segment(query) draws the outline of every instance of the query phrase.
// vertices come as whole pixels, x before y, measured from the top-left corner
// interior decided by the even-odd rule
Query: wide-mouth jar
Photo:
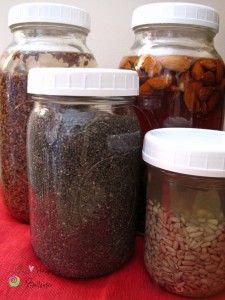
[[[28,118],[33,106],[30,96],[27,92],[27,76],[30,69],[36,67],[97,67],[96,59],[88,47],[86,41],[91,28],[91,18],[87,11],[77,7],[58,3],[38,2],[33,3],[29,2],[12,6],[9,10],[8,17],[8,25],[12,34],[12,40],[1,56],[0,65],[0,136],[1,184],[3,200],[7,208],[16,219],[23,222],[29,222],[29,209],[28,190],[27,167],[26,144],[26,131]]]
[[[151,3],[137,7],[133,12],[131,26],[134,33],[134,41],[127,54],[121,59],[120,68],[135,70],[139,76],[140,91],[134,105],[141,127],[142,139],[149,130],[158,128],[177,127],[202,128],[217,130],[222,130],[224,121],[224,63],[214,44],[215,37],[219,30],[219,13],[212,7],[195,3],[175,2],[162,2],[158,3]],[[140,206],[139,231],[144,232],[144,224],[146,185],[146,170],[143,165],[142,177],[139,199]]]
[[[147,163],[148,171],[145,240],[145,266],[151,277],[163,288],[173,293],[185,296],[204,297],[218,293],[225,288],[225,257],[224,253],[225,245],[225,132],[202,129],[180,128],[168,128],[166,129],[156,129],[149,132],[145,135],[143,150],[143,159]]]
[[[136,215],[136,199],[141,151],[141,142],[139,125],[132,107],[133,98],[138,92],[138,78],[136,72],[121,70],[89,68],[39,68],[30,70],[28,78],[28,92],[32,94],[34,105],[28,123],[27,146],[29,173],[31,238],[34,251],[45,266],[51,271],[61,276],[76,278],[91,278],[101,276],[114,271],[128,261],[134,251]]]

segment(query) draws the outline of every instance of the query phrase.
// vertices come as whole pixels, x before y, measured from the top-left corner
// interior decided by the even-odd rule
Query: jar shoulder
[[[193,45],[193,43],[189,42],[185,44],[175,44],[168,42],[162,42],[156,43],[150,42],[136,41],[132,46],[129,51],[128,54],[129,56],[138,55],[138,56],[143,55],[149,54],[154,56],[171,55],[180,55],[194,57],[198,58],[201,57],[205,57],[215,59],[221,58],[221,57],[217,51],[214,46],[202,45],[201,46]]]
[[[97,63],[94,56],[89,52],[79,51],[74,48],[73,51],[66,51],[60,48],[56,49],[50,49],[48,50],[31,48],[26,50],[21,48],[17,45],[18,46],[11,46],[5,50],[1,57],[0,62],[0,70],[4,72],[21,72],[25,73],[34,67],[96,67]]]
[[[201,57],[218,58],[219,56],[215,47],[214,42],[215,34],[209,30],[201,28],[190,27],[182,26],[156,26],[152,28],[144,28],[136,31],[134,35],[134,41],[132,46],[131,46],[129,55],[141,55],[145,54],[158,55],[183,55],[195,57]]]

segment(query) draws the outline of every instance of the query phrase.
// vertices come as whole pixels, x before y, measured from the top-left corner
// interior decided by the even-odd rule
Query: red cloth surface
[[[128,263],[119,270],[109,275],[97,279],[87,280],[72,280],[57,276],[48,272],[42,264],[36,257],[32,249],[31,242],[29,225],[22,224],[12,218],[4,206],[0,196],[0,300],[24,300],[28,299],[37,300],[41,299],[52,300],[50,299],[69,300],[73,299],[80,300],[161,300],[172,300],[191,299],[173,295],[163,290],[153,283],[145,270],[143,260],[143,237],[138,236],[136,240],[136,247],[134,256]],[[20,284],[16,287],[11,287],[8,282],[10,277],[15,276],[20,277]],[[210,300],[225,300],[225,292],[216,296],[207,298]]]

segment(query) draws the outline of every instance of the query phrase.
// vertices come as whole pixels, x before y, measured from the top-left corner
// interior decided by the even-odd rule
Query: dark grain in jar
[[[29,222],[29,207],[28,194],[27,171],[26,142],[26,130],[28,118],[33,105],[27,92],[27,75],[30,68],[35,67],[51,66],[58,67],[91,67],[95,66],[94,57],[90,54],[81,53],[53,52],[17,51],[10,54],[4,53],[2,57],[3,62],[8,55],[7,62],[7,66],[4,65],[4,70],[0,71],[0,126],[1,178],[1,183],[4,203],[14,217],[19,220],[25,222]]]
[[[113,113],[100,108],[92,108],[86,105],[77,106],[57,105],[52,103],[44,107],[38,107],[31,115],[28,128],[29,146],[29,160],[31,197],[30,201],[31,215],[31,231],[33,248],[41,261],[53,272],[63,276],[77,278],[89,278],[101,276],[116,270],[130,258],[133,252],[135,236],[136,204],[136,194],[139,168],[140,146],[140,134],[138,124],[134,115],[127,115],[126,110],[114,108]],[[41,109],[46,112],[41,116]]]

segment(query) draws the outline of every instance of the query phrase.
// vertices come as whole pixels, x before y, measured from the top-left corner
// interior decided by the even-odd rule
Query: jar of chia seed
[[[224,63],[214,46],[214,39],[219,29],[219,16],[216,10],[207,6],[191,3],[163,2],[165,3],[152,3],[138,7],[134,10],[132,18],[132,28],[134,32],[134,42],[129,52],[120,62],[120,68],[136,70],[139,75],[140,92],[135,104],[135,111],[140,121],[142,136],[144,138],[145,133],[152,129],[166,127],[188,127],[223,130],[224,108]],[[144,223],[145,204],[141,202],[145,202],[146,171],[143,165],[142,179],[140,193],[141,204],[140,213],[140,228]]]
[[[93,55],[86,45],[86,40],[90,27],[90,17],[88,13],[82,9],[76,7],[60,4],[39,2],[41,3],[26,3],[13,6],[9,11],[8,20],[8,24],[12,34],[13,40],[1,57],[0,66],[0,138],[1,184],[3,192],[3,198],[4,202],[11,213],[15,218],[21,221],[28,222],[29,218],[27,172],[26,141],[26,129],[28,117],[33,105],[29,95],[27,95],[27,74],[30,69],[34,67],[96,67],[96,62]]]
[[[143,148],[143,158],[147,165],[148,169],[147,198],[144,259],[146,268],[153,280],[163,288],[173,293],[185,296],[198,297],[206,297],[217,293],[225,289],[225,177],[225,132],[213,130],[184,128],[164,128],[149,131],[145,136]]]
[[[28,92],[32,94],[34,105],[28,124],[27,146],[29,171],[31,232],[33,249],[44,265],[51,271],[62,276],[74,278],[91,278],[101,276],[116,270],[129,260],[134,250],[136,211],[136,197],[138,185],[138,176],[140,160],[141,142],[139,125],[132,107],[133,97],[138,94],[138,75],[132,71],[108,69],[56,68],[38,68],[30,71],[28,78]]]

